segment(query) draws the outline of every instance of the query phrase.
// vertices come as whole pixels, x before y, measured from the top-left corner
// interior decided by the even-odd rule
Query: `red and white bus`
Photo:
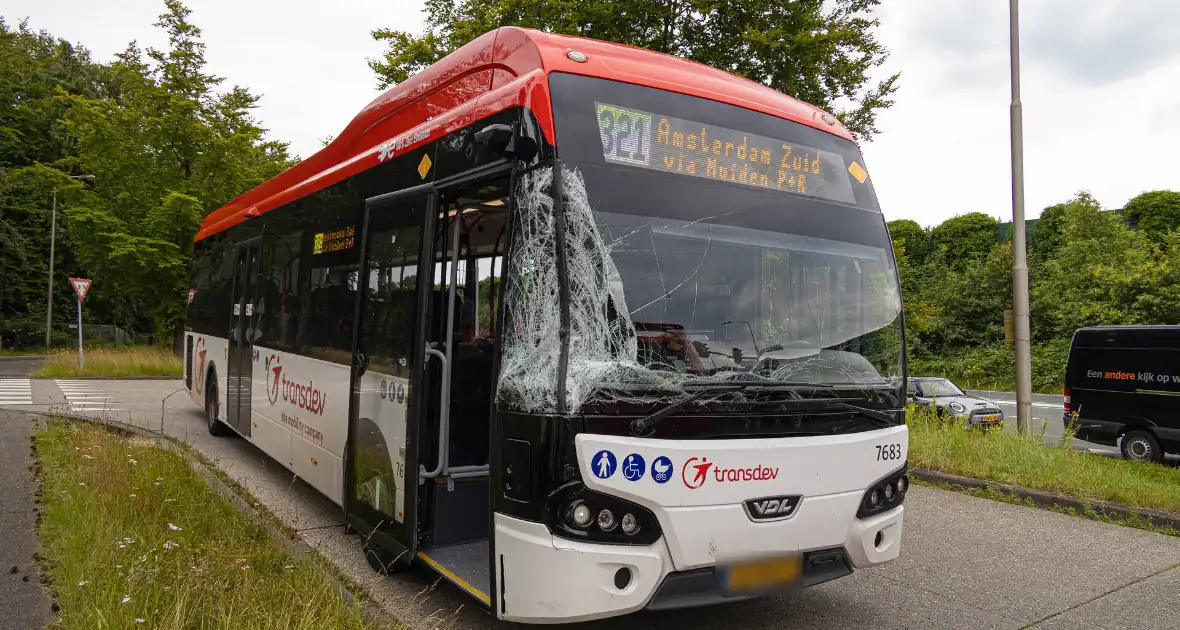
[[[899,557],[908,439],[903,413],[906,370],[902,306],[890,240],[865,164],[849,132],[831,115],[754,82],[678,58],[609,43],[505,27],[480,37],[374,100],[323,150],[207,216],[195,240],[184,375],[192,398],[206,409],[210,432],[240,434],[342,507],[376,569],[415,563],[437,571],[507,621],[555,623],[732,601],[828,581]]]

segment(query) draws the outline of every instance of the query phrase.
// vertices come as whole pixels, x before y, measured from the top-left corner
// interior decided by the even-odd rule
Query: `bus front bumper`
[[[650,546],[631,546],[588,543],[554,537],[545,525],[495,514],[495,549],[500,595],[495,612],[500,619],[537,624],[567,623],[611,617],[645,609],[664,610],[711,605],[747,599],[721,593],[712,565],[677,571],[665,537]],[[832,532],[832,539],[810,549],[799,549],[804,553],[803,586],[810,586],[848,575],[855,569],[864,569],[898,558],[904,506],[866,519],[851,519],[840,541],[839,529]],[[620,589],[620,572],[626,572],[627,582]]]

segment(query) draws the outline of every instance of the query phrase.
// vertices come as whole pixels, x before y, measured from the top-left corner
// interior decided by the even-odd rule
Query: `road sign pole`
[[[77,296],[77,318],[78,340],[78,358],[79,372],[83,371],[84,365],[82,338],[83,340],[81,309],[84,300],[92,283],[90,279],[75,278],[71,277],[70,282]]]
[[[81,314],[82,300],[78,298],[77,305],[77,317],[78,339],[78,354],[79,374],[80,376],[84,368],[82,338],[83,340],[82,327],[82,319]]]
[[[1016,366],[1017,430],[1022,435],[1028,435],[1031,422],[1031,366],[1029,294],[1024,197],[1022,107],[1020,96],[1020,80],[1018,0],[1010,0],[1010,34],[1011,98],[1010,115],[1013,219],[1013,305]]]

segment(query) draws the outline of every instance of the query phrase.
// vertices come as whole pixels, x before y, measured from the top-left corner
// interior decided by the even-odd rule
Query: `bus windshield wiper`
[[[681,386],[700,386],[701,388],[686,396],[670,403],[664,407],[646,416],[631,421],[631,430],[634,435],[643,436],[657,424],[680,410],[690,403],[708,395],[731,391],[739,391],[751,387],[814,387],[820,389],[834,389],[831,385],[788,381],[745,381],[733,383],[718,384],[694,383],[685,383]],[[788,402],[816,402],[859,414],[872,420],[882,426],[892,426],[897,422],[894,417],[885,412],[850,404],[839,398],[805,398],[792,400]]]
[[[896,424],[896,418],[885,412],[878,410],[862,407],[844,402],[833,401],[832,405],[843,409],[857,413],[873,420],[878,424],[883,423],[881,426],[892,426]]]
[[[633,420],[631,424],[631,430],[634,435],[641,436],[664,419],[675,413],[691,402],[708,395],[730,391],[738,391],[751,387],[811,387],[825,389],[832,389],[828,385],[795,381],[751,380],[725,383],[707,382],[683,382],[680,387],[701,387],[689,395],[672,402],[660,409],[646,416]]]

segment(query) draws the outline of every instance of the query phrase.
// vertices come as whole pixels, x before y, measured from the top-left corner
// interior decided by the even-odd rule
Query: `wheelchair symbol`
[[[623,469],[624,477],[628,480],[634,482],[642,478],[646,470],[645,461],[641,455],[634,453],[627,456],[624,462]]]

